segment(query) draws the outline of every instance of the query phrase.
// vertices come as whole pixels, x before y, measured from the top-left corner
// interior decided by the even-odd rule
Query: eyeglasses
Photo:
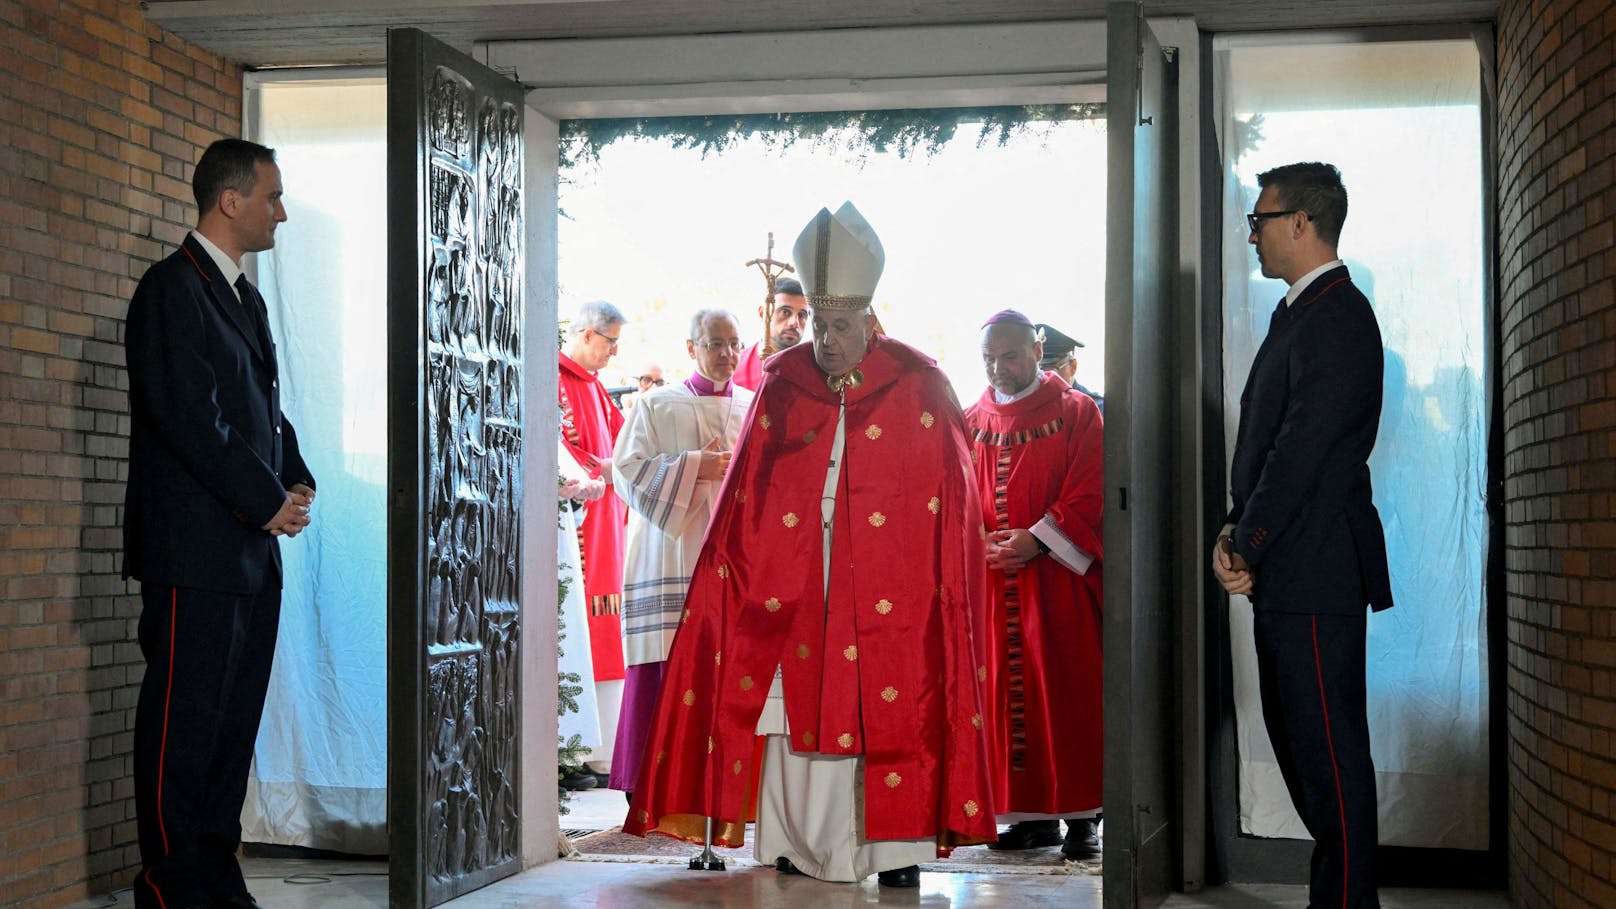
[[[738,340],[733,340],[727,341],[716,339],[710,339],[708,340],[696,342],[697,346],[701,347],[711,353],[715,353],[727,349],[732,352],[739,352],[743,346],[742,342]]]
[[[1259,212],[1250,212],[1245,215],[1251,233],[1258,233],[1264,220],[1296,214],[1302,210],[1281,210],[1283,211]]]
[[[614,347],[618,345],[620,336],[609,336],[602,332],[596,331],[595,334],[599,337],[607,341],[609,345]]]
[[[635,381],[641,386],[650,385],[660,387],[665,384],[664,378],[655,378],[645,375],[635,377]]]

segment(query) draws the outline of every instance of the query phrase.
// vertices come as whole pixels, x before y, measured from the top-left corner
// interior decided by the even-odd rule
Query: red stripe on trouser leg
[[[1342,873],[1342,908],[1346,909],[1348,898],[1348,884],[1350,879],[1348,835],[1344,807],[1344,796],[1342,791],[1339,770],[1333,745],[1333,737],[1331,731],[1317,635],[1317,616],[1312,618],[1312,638],[1322,715],[1324,720],[1327,747],[1330,755],[1336,790],[1340,820],[1343,858]]]
[[[159,748],[159,761],[156,785],[156,798],[157,818],[165,855],[170,849],[167,836],[162,807],[162,799],[170,705],[172,701],[174,664],[175,660],[177,617],[177,587],[171,591],[170,620],[170,649],[168,655],[168,666],[165,695],[163,728]],[[145,882],[156,896],[160,906],[166,907],[166,902],[157,886],[152,882],[149,872],[144,875]]]

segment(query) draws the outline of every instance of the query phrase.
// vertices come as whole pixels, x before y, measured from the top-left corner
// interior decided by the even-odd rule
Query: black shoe
[[[915,888],[919,886],[920,876],[918,865],[911,865],[906,867],[878,872],[878,882],[880,886],[898,888]]]
[[[1030,820],[1016,823],[1000,834],[997,842],[988,844],[988,848],[995,850],[1020,850],[1060,845],[1062,841],[1058,820]]]
[[[1101,854],[1101,843],[1098,833],[1098,818],[1068,820],[1066,833],[1061,850],[1064,857],[1071,860],[1090,858]]]
[[[581,768],[573,767],[571,768],[562,768],[560,772],[559,784],[561,788],[574,791],[581,791],[594,789],[598,785],[595,774]]]
[[[776,858],[774,866],[776,871],[782,874],[789,875],[802,875],[803,873],[792,862],[789,858],[781,856]]]

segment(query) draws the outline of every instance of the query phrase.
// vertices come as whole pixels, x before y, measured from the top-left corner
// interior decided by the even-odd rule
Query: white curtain
[[[1339,249],[1356,282],[1374,302],[1386,349],[1385,399],[1378,443],[1370,462],[1378,508],[1386,527],[1396,608],[1369,617],[1368,707],[1379,794],[1381,842],[1395,845],[1484,849],[1488,847],[1488,693],[1484,571],[1487,531],[1484,497],[1487,421],[1485,263],[1479,57],[1473,42],[1299,43],[1294,39],[1239,36],[1215,44],[1220,106],[1217,119],[1224,170],[1223,229],[1225,435],[1232,455],[1241,389],[1284,283],[1261,278],[1243,216],[1255,206],[1258,172],[1296,161],[1327,161],[1341,168],[1350,203]],[[1261,718],[1248,602],[1238,597],[1232,609],[1242,831],[1258,836],[1308,838],[1287,797]]]
[[[317,480],[318,492],[310,529],[282,546],[285,571],[280,637],[243,818],[244,840],[363,854],[386,853],[386,416],[385,87],[381,79],[335,82],[266,83],[248,95],[257,105],[255,140],[275,148],[282,172],[288,221],[277,229],[275,249],[257,256],[257,280],[268,305],[279,357],[283,407],[297,429],[302,453]]]

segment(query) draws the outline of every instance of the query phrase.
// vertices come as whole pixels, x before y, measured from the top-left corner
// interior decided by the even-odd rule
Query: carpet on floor
[[[1101,875],[1102,865],[1100,857],[1078,861],[1065,860],[1057,846],[1015,851],[995,851],[982,846],[956,848],[951,857],[922,864],[920,869],[930,872],[959,873]],[[683,865],[701,851],[699,846],[659,835],[642,838],[622,833],[620,826],[587,834],[571,840],[578,853],[568,860],[579,861]],[[761,867],[753,858],[750,842],[739,848],[714,847],[714,853],[725,862],[728,869]]]

